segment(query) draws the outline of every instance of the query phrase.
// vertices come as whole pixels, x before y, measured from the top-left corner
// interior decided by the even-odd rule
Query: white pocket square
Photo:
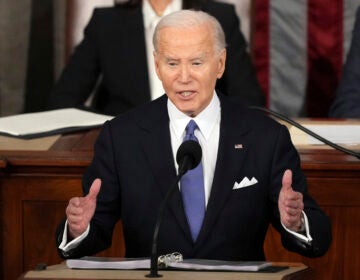
[[[242,188],[254,185],[255,184],[258,182],[256,178],[254,177],[250,178],[252,179],[250,181],[248,177],[244,177],[241,182],[235,182],[233,188],[233,190],[236,189]]]

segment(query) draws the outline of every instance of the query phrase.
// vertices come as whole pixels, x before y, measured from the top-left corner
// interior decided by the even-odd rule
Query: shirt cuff
[[[281,221],[281,223],[285,230],[299,239],[303,242],[308,243],[306,244],[311,244],[312,240],[313,240],[310,234],[308,219],[304,211],[302,211],[302,228],[301,232],[297,232],[290,230],[286,227],[284,225]]]
[[[62,241],[58,248],[65,252],[67,252],[72,249],[77,247],[80,244],[82,240],[86,238],[88,234],[90,229],[90,225],[89,224],[85,232],[76,238],[71,241],[72,242],[67,243],[67,235],[68,227],[68,223],[66,220],[63,233]]]

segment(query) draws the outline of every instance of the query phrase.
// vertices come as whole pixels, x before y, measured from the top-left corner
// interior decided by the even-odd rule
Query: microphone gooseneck
[[[145,277],[154,278],[162,277],[162,275],[158,274],[158,255],[157,251],[158,235],[163,215],[167,202],[174,191],[178,185],[178,183],[183,175],[189,170],[193,169],[200,163],[202,155],[202,151],[200,146],[198,142],[192,140],[188,140],[183,142],[180,146],[177,152],[176,156],[176,160],[178,164],[178,174],[176,177],[174,183],[170,187],[159,207],[158,213],[154,230],[152,245],[151,250],[151,256],[150,273]]]
[[[360,153],[349,149],[347,149],[330,141],[325,138],[324,138],[312,131],[303,126],[297,122],[281,114],[266,108],[255,106],[251,106],[250,108],[262,111],[274,116],[277,118],[287,122],[288,123],[294,126],[308,134],[327,145],[346,154],[353,156],[359,159],[360,159]]]

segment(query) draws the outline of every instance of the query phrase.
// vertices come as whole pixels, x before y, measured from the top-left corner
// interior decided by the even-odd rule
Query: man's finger
[[[69,202],[69,207],[79,207],[81,202],[80,203],[80,198],[78,197],[74,197],[70,199]]]
[[[101,180],[97,178],[97,179],[94,180],[90,188],[88,195],[86,197],[93,200],[97,200],[96,199],[101,187]]]

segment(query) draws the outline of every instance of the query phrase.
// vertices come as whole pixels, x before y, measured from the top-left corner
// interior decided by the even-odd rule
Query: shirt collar
[[[185,129],[189,121],[193,119],[197,124],[201,133],[206,140],[208,140],[214,127],[219,119],[221,109],[220,105],[220,101],[216,93],[214,92],[213,98],[207,107],[198,115],[194,118],[190,117],[178,110],[174,104],[168,99],[167,105],[170,122],[171,127],[175,133],[175,135],[178,139],[182,139],[184,137]]]
[[[152,28],[155,23],[156,25],[159,20],[160,20],[162,16],[158,16],[153,9],[150,4],[148,0],[144,0],[143,3],[142,7],[142,11],[144,22],[145,29]],[[180,0],[172,0],[166,8],[163,14],[163,16],[167,15],[173,12],[178,11],[182,9],[182,1]]]

